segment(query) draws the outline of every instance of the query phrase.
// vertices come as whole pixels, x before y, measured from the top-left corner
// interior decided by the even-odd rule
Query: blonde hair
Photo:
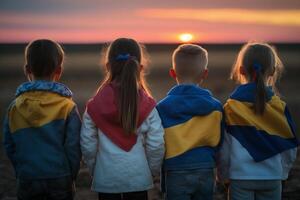
[[[256,92],[254,108],[256,113],[263,114],[265,108],[265,104],[267,99],[266,86],[272,86],[273,90],[278,93],[276,86],[276,84],[280,77],[284,68],[284,67],[274,47],[266,43],[253,42],[249,42],[242,47],[232,68],[230,78],[235,81],[242,84],[253,81],[256,83]],[[245,74],[241,74],[240,69],[241,65],[244,68]],[[259,67],[259,70],[255,69],[255,65]]]
[[[198,45],[192,44],[182,44],[175,49],[172,56],[172,62],[178,76],[186,77],[198,75],[202,70],[207,68],[208,60],[208,55],[207,50]]]

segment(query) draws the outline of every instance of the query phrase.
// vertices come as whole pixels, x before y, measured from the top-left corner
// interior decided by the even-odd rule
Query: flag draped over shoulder
[[[274,95],[271,87],[267,87],[267,101],[264,113],[261,115],[254,113],[255,91],[256,86],[255,83],[249,83],[238,87],[232,94],[224,106],[224,110],[226,118],[226,122],[227,132],[237,139],[240,143],[249,153],[256,162],[264,160],[284,151],[298,146],[299,142],[296,137],[295,132],[295,127],[285,102],[282,101],[278,96]]]
[[[136,144],[137,138],[137,134],[126,134],[122,127],[119,116],[118,106],[117,102],[118,94],[118,89],[117,84],[111,83],[106,85],[88,102],[87,107],[87,113],[89,114],[96,125],[112,142],[125,151],[130,151],[132,147]],[[139,90],[138,111],[138,127],[140,126],[150,113],[156,106],[155,100],[151,97],[142,89]]]
[[[212,97],[210,92],[195,85],[180,85],[173,88],[163,100],[158,104],[157,108],[159,112],[165,132],[165,141],[166,147],[165,162],[165,166],[180,166],[190,168],[192,168],[202,164],[202,167],[205,162],[209,165],[214,162],[213,157],[215,153],[214,148],[218,146],[221,138],[222,126],[222,106],[219,101]]]

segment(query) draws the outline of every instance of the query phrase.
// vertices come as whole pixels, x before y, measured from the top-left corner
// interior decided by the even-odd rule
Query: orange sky
[[[262,40],[270,42],[300,42],[300,1],[290,0],[250,0],[225,0],[221,1],[213,0],[160,1],[156,0],[149,1],[131,0],[126,1],[108,0],[91,0],[87,1],[81,0],[28,0],[24,1],[14,0],[0,0],[0,43],[25,42],[38,38],[50,38],[60,42],[73,43],[94,43],[110,41],[118,37],[132,37],[142,42],[162,42],[167,43],[179,41],[178,36],[182,33],[190,33],[194,35],[193,42],[212,43],[230,43],[245,42],[249,40]]]

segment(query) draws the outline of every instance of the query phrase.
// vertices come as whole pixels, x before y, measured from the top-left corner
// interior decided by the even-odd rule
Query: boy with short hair
[[[166,153],[163,168],[164,174],[161,182],[165,182],[166,196],[167,200],[208,199],[212,199],[213,195],[214,181],[215,155],[218,148],[223,130],[222,113],[222,106],[220,102],[213,97],[209,90],[199,87],[208,74],[207,63],[208,65],[208,58],[207,51],[203,48],[197,45],[191,44],[182,44],[174,51],[172,61],[174,66],[170,71],[170,75],[176,80],[177,85],[170,90],[165,98],[159,102],[157,106],[165,131],[165,135]]]
[[[9,107],[4,122],[4,144],[7,154],[15,169],[17,180],[17,193],[18,199],[23,200],[52,199],[50,200],[69,200],[73,199],[74,193],[73,183],[78,173],[80,166],[81,155],[80,146],[80,133],[81,123],[76,104],[71,99],[72,93],[67,86],[57,82],[62,74],[62,68],[64,53],[60,45],[54,41],[42,39],[31,42],[26,48],[25,53],[25,63],[24,70],[29,81],[19,86],[16,92],[16,97]]]

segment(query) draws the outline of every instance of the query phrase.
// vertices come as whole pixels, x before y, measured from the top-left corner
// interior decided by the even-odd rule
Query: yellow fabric
[[[200,116],[194,117],[184,123],[174,126],[165,129],[166,158],[166,159],[177,156],[183,153],[196,147],[206,146],[210,146],[214,147],[214,146],[218,145],[221,135],[221,127],[222,113],[218,111],[215,111],[210,114],[205,116]]]
[[[293,136],[292,132],[289,125],[284,113],[285,107],[285,103],[277,96],[273,96],[271,100],[266,104],[265,111],[263,115],[258,115],[254,113],[253,105],[252,103],[242,102],[233,99],[229,99],[224,106],[225,115],[226,123],[233,126],[235,125],[242,126],[254,126],[257,130],[261,130],[265,131],[271,135],[276,135],[285,138],[292,138]]]
[[[54,93],[39,91],[35,91],[31,92],[27,92],[23,94],[16,98],[15,105],[10,109],[9,116],[10,132],[13,133],[20,129],[32,127],[39,127],[51,122],[51,121],[61,119],[66,119],[68,115],[71,111],[75,105],[71,98],[63,97],[58,94]]]

